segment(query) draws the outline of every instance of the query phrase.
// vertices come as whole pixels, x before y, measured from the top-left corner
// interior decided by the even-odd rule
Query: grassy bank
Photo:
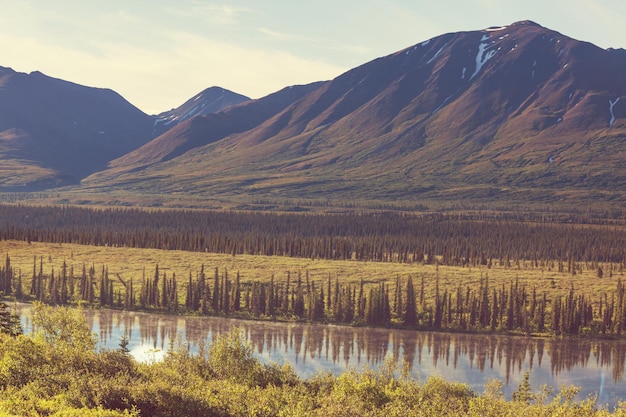
[[[285,281],[288,272],[294,276],[299,272],[308,272],[310,279],[324,284],[330,275],[333,282],[337,279],[342,283],[358,284],[362,280],[366,283],[386,283],[393,293],[398,275],[404,280],[411,275],[417,285],[424,276],[425,299],[431,303],[435,295],[435,286],[438,276],[440,292],[453,292],[460,286],[478,286],[481,279],[488,276],[490,285],[496,288],[509,285],[516,280],[530,289],[535,288],[541,293],[545,292],[549,301],[557,296],[564,296],[572,289],[590,298],[593,302],[597,301],[600,294],[614,294],[617,280],[624,277],[617,265],[601,264],[605,272],[603,278],[598,278],[596,265],[578,262],[575,275],[565,269],[559,273],[557,261],[541,267],[530,261],[509,262],[496,260],[489,266],[469,267],[438,265],[434,264],[311,259],[276,256],[233,255],[166,250],[127,248],[15,241],[0,241],[0,254],[10,255],[11,266],[19,272],[25,285],[42,265],[44,274],[49,275],[53,270],[58,273],[65,262],[68,268],[74,268],[76,276],[86,266],[94,266],[97,272],[106,267],[116,290],[123,285],[114,277],[118,274],[125,280],[133,279],[138,284],[143,276],[152,277],[156,266],[170,277],[175,275],[181,289],[186,283],[191,272],[194,277],[203,265],[208,274],[214,269],[227,270],[233,275],[239,271],[242,282],[258,281],[269,283],[273,275],[276,282]]]

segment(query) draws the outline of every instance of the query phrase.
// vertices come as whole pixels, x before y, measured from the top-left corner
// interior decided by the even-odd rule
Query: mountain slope
[[[134,161],[124,157],[111,165],[125,161],[125,174],[118,177],[94,175],[85,184],[91,187],[118,186],[130,192],[168,193],[175,192],[237,197],[359,199],[394,201],[427,198],[455,198],[467,200],[507,199],[521,202],[584,198],[614,198],[626,182],[623,142],[626,138],[626,101],[619,98],[626,95],[626,55],[622,51],[604,50],[526,21],[507,26],[476,31],[446,34],[365,64],[323,84],[254,127],[213,136],[214,126],[206,121],[186,121],[157,141],[188,144],[165,157],[141,161],[140,153],[150,148],[150,143],[134,154]]]
[[[111,90],[90,88],[48,77],[38,72],[27,74],[15,72],[11,69],[0,67],[0,189],[6,190],[19,189],[36,189],[76,182],[90,173],[104,168],[109,160],[127,153],[151,139],[153,120]]]
[[[316,89],[324,83],[314,83],[309,85],[291,86],[257,100],[249,100],[237,105],[231,106],[220,112],[207,114],[203,116],[196,116],[182,122],[163,134],[141,147],[109,163],[110,168],[86,178],[83,182],[87,184],[110,179],[118,180],[120,175],[125,172],[133,172],[180,156],[191,150],[213,143],[230,135],[250,130],[282,110],[303,96]]]

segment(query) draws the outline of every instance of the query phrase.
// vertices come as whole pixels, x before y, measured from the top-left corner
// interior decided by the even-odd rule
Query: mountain
[[[445,34],[360,66],[322,84],[275,113],[248,110],[260,118],[244,125],[249,106],[264,107],[262,101],[245,102],[220,113],[186,121],[132,153],[112,162],[109,170],[97,173],[82,182],[91,189],[118,188],[130,193],[197,195],[255,199],[306,199],[399,201],[448,200],[476,203],[499,202],[536,202],[625,201],[626,171],[625,159],[626,119],[626,55],[623,50],[604,50],[525,20],[508,26]]]
[[[141,146],[152,138],[153,119],[133,106],[116,93],[107,89],[91,88],[49,77],[39,72],[27,74],[16,72],[9,68],[0,67],[0,190],[42,189],[60,185],[76,183],[90,173],[105,168],[109,161]]]
[[[146,115],[112,90],[87,87],[47,76],[39,72],[21,73],[0,66],[0,191],[29,191],[74,184],[93,173],[107,168],[110,161],[133,151],[187,119],[220,111],[232,105],[250,100],[245,96],[217,87],[208,88],[193,97],[179,107],[155,116]]]
[[[163,133],[178,124],[188,119],[198,116],[205,116],[209,114],[216,113],[230,106],[250,100],[250,98],[219,87],[214,86],[206,89],[188,100],[180,106],[174,109],[159,114],[155,121],[155,131],[159,133]]]
[[[288,87],[260,99],[246,101],[239,105],[233,105],[220,112],[208,114],[204,116],[196,116],[180,122],[168,131],[141,147],[109,163],[110,169],[93,174],[82,182],[88,184],[112,178],[115,182],[124,181],[120,174],[127,172],[137,172],[146,167],[150,167],[176,158],[183,155],[187,152],[213,143],[231,135],[252,129],[283,110],[296,101],[317,88],[324,83],[314,83],[307,85]]]

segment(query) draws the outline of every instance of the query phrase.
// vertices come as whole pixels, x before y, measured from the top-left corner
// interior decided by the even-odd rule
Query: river
[[[98,335],[100,347],[108,349],[118,349],[123,335],[127,337],[131,354],[139,361],[160,360],[173,345],[182,343],[193,353],[203,344],[208,346],[214,337],[231,330],[233,326],[243,329],[257,356],[263,362],[289,363],[301,377],[309,377],[321,371],[340,373],[348,369],[376,369],[387,356],[408,366],[413,376],[424,380],[431,376],[441,376],[447,380],[468,383],[477,393],[482,393],[487,382],[494,378],[502,380],[507,399],[521,381],[525,372],[530,371],[530,381],[533,391],[538,391],[542,383],[557,389],[563,385],[575,385],[581,388],[579,400],[591,395],[598,395],[598,404],[612,407],[620,400],[626,399],[626,385],[624,381],[624,368],[626,357],[626,340],[548,339],[510,336],[425,332],[371,328],[242,320],[208,317],[188,317],[110,310],[87,310],[83,311],[92,332]],[[17,309],[26,332],[32,331],[31,305],[18,304]]]

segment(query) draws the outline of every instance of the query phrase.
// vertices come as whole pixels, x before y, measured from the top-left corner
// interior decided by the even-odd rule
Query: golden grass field
[[[232,280],[239,271],[242,283],[253,281],[269,281],[273,274],[277,283],[285,282],[288,270],[294,283],[299,271],[304,275],[308,271],[310,279],[318,284],[326,283],[330,274],[332,281],[357,283],[362,279],[367,283],[385,282],[394,288],[396,277],[400,276],[404,286],[408,276],[412,276],[417,293],[423,276],[426,300],[430,300],[434,297],[436,277],[439,276],[440,291],[455,291],[459,285],[478,288],[481,277],[489,276],[489,287],[508,285],[517,279],[531,291],[534,286],[539,296],[545,291],[549,299],[556,295],[565,295],[573,286],[577,294],[585,294],[597,303],[601,294],[615,292],[617,280],[622,276],[617,265],[612,265],[613,273],[610,277],[611,265],[602,265],[605,277],[597,278],[597,268],[581,263],[575,276],[567,272],[558,273],[557,263],[536,267],[530,262],[521,261],[519,266],[506,267],[495,261],[491,267],[460,267],[456,266],[349,261],[314,260],[301,258],[237,255],[113,247],[101,247],[70,244],[29,243],[20,241],[0,241],[0,253],[10,256],[11,266],[21,273],[25,291],[28,291],[33,271],[33,259],[37,258],[37,271],[42,258],[44,275],[50,275],[53,269],[59,274],[64,261],[73,268],[75,276],[81,276],[83,264],[95,266],[97,279],[104,265],[108,268],[110,278],[116,281],[114,285],[121,285],[116,278],[117,273],[125,280],[132,278],[138,290],[145,269],[145,278],[152,279],[157,263],[161,274],[166,273],[169,279],[175,272],[180,290],[185,286],[190,273],[195,280],[203,264],[207,278],[212,279],[215,267],[219,268],[220,275],[227,269]]]

